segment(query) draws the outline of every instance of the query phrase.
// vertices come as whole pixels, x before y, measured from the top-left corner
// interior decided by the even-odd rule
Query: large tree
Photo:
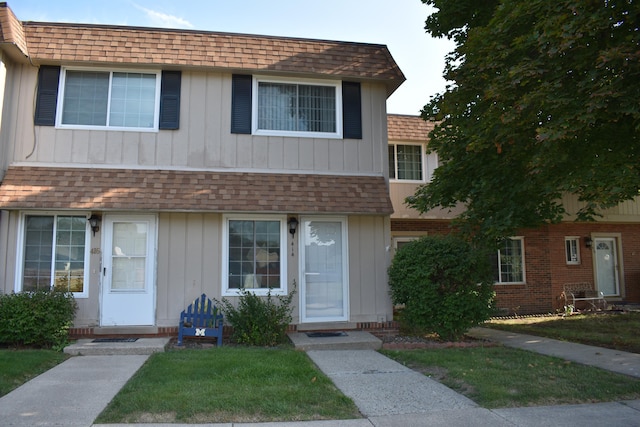
[[[448,37],[456,42],[456,49],[447,58],[445,77],[452,83],[443,94],[437,95],[422,111],[423,119],[440,121],[431,135],[430,149],[437,151],[441,162],[432,182],[419,188],[406,202],[422,212],[437,206],[451,207],[462,202],[467,208],[459,219],[466,230],[482,236],[506,237],[518,228],[559,221],[568,214],[575,214],[580,219],[593,219],[599,209],[610,207],[638,196],[640,186],[640,2],[636,0],[421,0],[438,9],[426,21],[426,31],[437,37]],[[560,198],[567,193],[576,194],[584,204],[578,212],[566,212]]]

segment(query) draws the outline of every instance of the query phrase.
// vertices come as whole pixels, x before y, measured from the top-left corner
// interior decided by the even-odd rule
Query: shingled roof
[[[389,95],[406,79],[385,45],[229,33],[104,25],[31,22],[21,22],[26,44],[23,50],[34,64],[73,64],[81,63],[153,66],[183,68],[200,68],[255,72],[273,72],[312,75],[324,75],[341,78],[384,81]],[[0,22],[2,34],[10,21],[2,18],[13,14],[5,3],[0,3]]]
[[[388,136],[388,141],[419,141],[423,142],[429,140],[428,134],[434,128],[435,122],[428,122],[417,116],[388,114],[387,118]]]
[[[362,214],[389,214],[393,212],[386,182],[383,177],[367,176],[346,176],[303,174],[289,174],[156,170],[107,169],[11,166],[8,170],[0,187],[0,209],[37,209],[140,210],[188,212],[274,212]]]

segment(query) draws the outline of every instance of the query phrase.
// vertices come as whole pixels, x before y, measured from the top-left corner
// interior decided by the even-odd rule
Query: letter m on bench
[[[180,317],[178,339],[177,345],[182,347],[183,341],[183,337],[211,337],[216,339],[218,346],[222,346],[223,336],[223,316],[210,300],[203,293],[201,296],[188,306],[186,310],[182,311]]]

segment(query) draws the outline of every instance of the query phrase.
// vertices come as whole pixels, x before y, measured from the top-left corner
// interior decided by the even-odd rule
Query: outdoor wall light
[[[289,231],[292,236],[295,236],[298,224],[298,220],[294,217],[289,218],[287,225],[288,224]]]
[[[593,247],[592,246],[592,241],[591,237],[587,236],[584,239],[584,243],[587,248]]]
[[[290,217],[287,222],[289,231],[292,236],[291,246],[292,248],[291,256],[293,257],[294,255],[294,241],[293,236],[294,238],[297,228],[298,224],[298,220],[294,217]]]
[[[96,232],[100,229],[99,225],[98,225],[101,220],[101,217],[92,213],[92,214],[88,219],[88,221],[90,225],[93,232],[93,236],[95,236]]]

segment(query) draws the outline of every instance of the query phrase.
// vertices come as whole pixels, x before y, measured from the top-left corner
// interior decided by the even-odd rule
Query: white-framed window
[[[504,284],[525,283],[524,237],[513,237],[504,240],[501,246],[498,250],[493,261],[494,275],[494,280],[496,284]]]
[[[341,81],[298,80],[288,80],[254,76],[253,80],[252,121],[253,134],[258,135],[294,136],[329,138],[342,138],[342,98]]]
[[[85,215],[77,215],[66,213],[32,213],[26,212],[21,217],[21,231],[18,245],[19,249],[16,291],[26,291],[47,290],[53,288],[57,290],[72,292],[75,297],[88,297],[89,272],[88,265],[90,241],[90,236],[88,222]]]
[[[426,148],[424,144],[410,144],[412,143],[400,144],[395,143],[388,146],[389,169],[389,176],[390,180],[405,181],[426,182],[431,181],[433,172],[437,167],[438,162],[437,153],[432,153],[426,154]]]
[[[60,80],[56,126],[62,128],[158,131],[161,75],[160,71],[120,70],[101,70],[81,68],[63,68]]]
[[[569,236],[565,238],[565,260],[567,265],[576,265],[580,264],[580,259],[579,242],[580,238],[575,236]]]
[[[286,216],[226,215],[223,218],[223,275],[222,279],[224,295],[237,295],[240,289],[249,289],[259,295],[266,295],[269,290],[276,295],[286,294],[287,290],[286,268],[287,254],[287,245]]]
[[[393,237],[392,241],[393,243],[393,247],[394,253],[403,246],[412,241],[416,241],[419,237],[415,236],[399,236],[397,237]]]

